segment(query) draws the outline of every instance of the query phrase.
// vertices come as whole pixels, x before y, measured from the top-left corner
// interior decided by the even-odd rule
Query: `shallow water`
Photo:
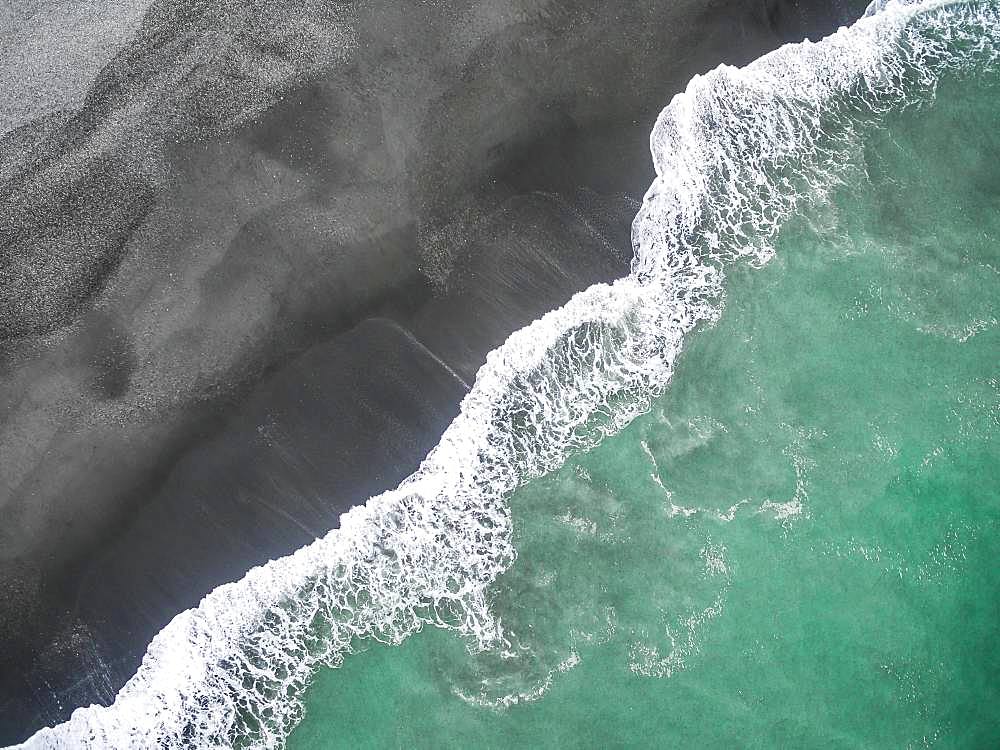
[[[322,670],[306,696],[306,717],[289,741],[289,748],[364,747],[949,747],[1000,747],[1000,651],[996,647],[1000,592],[1000,164],[1000,80],[991,75],[940,80],[934,103],[894,113],[860,139],[839,170],[842,184],[786,223],[774,242],[775,258],[759,270],[744,266],[730,271],[724,315],[690,337],[668,390],[645,416],[556,472],[522,486],[510,499],[517,560],[489,591],[509,645],[475,653],[453,632],[426,629],[400,646],[371,645],[336,669]]]

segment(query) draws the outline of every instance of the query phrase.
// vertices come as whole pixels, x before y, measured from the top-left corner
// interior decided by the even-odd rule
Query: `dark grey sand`
[[[825,35],[860,11],[836,0],[559,1],[519,0],[380,1],[337,4],[328,0],[188,0],[49,4],[27,0],[14,15],[0,16],[3,104],[0,155],[0,743],[16,741],[87,703],[108,702],[137,666],[147,643],[171,618],[216,586],[330,531],[344,509],[396,484],[413,471],[450,421],[485,355],[513,331],[588,285],[625,274],[631,254],[628,227],[652,175],[647,137],[658,110],[694,75],[722,62],[743,63],[788,40]]]

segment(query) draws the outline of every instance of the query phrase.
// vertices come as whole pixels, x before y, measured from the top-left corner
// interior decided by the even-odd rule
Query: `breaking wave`
[[[301,695],[319,665],[338,665],[362,637],[395,644],[426,625],[458,630],[475,650],[504,647],[504,625],[490,613],[490,584],[515,560],[507,496],[521,483],[559,467],[571,453],[588,449],[641,414],[669,382],[685,336],[697,326],[717,320],[724,301],[724,268],[735,262],[764,263],[770,256],[769,241],[787,217],[837,184],[841,155],[888,110],[929,100],[939,78],[995,64],[1000,50],[1000,9],[992,2],[881,3],[857,23],[818,43],[788,45],[742,69],[724,66],[696,79],[661,113],[650,139],[657,176],[632,227],[635,257],[630,275],[611,285],[595,285],[511,337],[489,356],[455,420],[415,474],[397,487],[342,515],[340,528],[291,555],[251,570],[241,581],[216,588],[197,608],[178,615],[151,643],[141,667],[109,707],[78,708],[67,723],[37,732],[22,748],[278,747],[302,716]]]

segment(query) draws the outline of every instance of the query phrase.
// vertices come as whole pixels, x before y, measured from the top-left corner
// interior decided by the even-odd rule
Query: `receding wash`
[[[1000,2],[932,1],[875,3],[861,20],[816,43],[788,44],[742,68],[723,66],[695,78],[661,113],[650,138],[656,176],[633,223],[634,260],[628,277],[589,288],[512,336],[489,355],[454,420],[417,471],[398,487],[352,509],[328,536],[217,589],[162,630],[112,705],[78,708],[68,722],[36,733],[23,748],[247,748],[416,747],[987,748],[1000,746],[1000,252]]]

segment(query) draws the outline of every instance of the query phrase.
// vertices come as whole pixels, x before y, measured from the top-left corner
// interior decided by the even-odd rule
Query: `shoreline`
[[[38,532],[34,544],[10,558],[35,562],[52,601],[37,595],[15,641],[15,659],[3,669],[15,679],[2,686],[0,742],[24,737],[89,702],[107,702],[133,671],[152,635],[175,614],[258,562],[293,551],[363,496],[394,487],[434,444],[462,398],[458,377],[469,383],[485,354],[516,329],[585,287],[626,273],[633,203],[649,185],[648,126],[664,101],[641,89],[631,92],[631,109],[621,110],[623,94],[540,118],[534,110],[550,98],[559,78],[508,100],[508,122],[470,118],[510,81],[504,71],[551,54],[543,45],[526,51],[494,46],[492,66],[470,68],[489,79],[469,101],[467,80],[457,79],[437,101],[441,118],[423,122],[424,161],[402,173],[410,199],[391,192],[400,177],[391,144],[360,142],[313,164],[312,155],[329,147],[330,132],[319,132],[334,115],[348,139],[375,116],[364,96],[337,110],[335,85],[312,83],[263,115],[215,140],[194,142],[174,153],[170,197],[142,217],[106,217],[110,225],[137,224],[125,244],[161,240],[160,266],[143,273],[142,254],[128,249],[90,305],[107,311],[38,337],[41,353],[12,350],[5,366],[26,382],[45,366],[73,364],[85,392],[104,394],[93,414],[112,435],[130,407],[180,385],[196,396],[172,410],[197,414],[173,435],[178,459],[131,471],[103,521],[93,506],[112,475],[99,476],[69,516],[88,515],[89,531],[69,533],[64,560],[52,563],[53,533]],[[263,171],[281,166],[286,183],[238,224],[227,251],[191,282],[202,294],[199,309],[183,322],[223,319],[210,336],[182,325],[162,339],[162,349],[141,349],[133,333],[144,324],[158,331],[165,312],[138,300],[166,269],[185,270],[177,260],[179,240],[170,232],[180,204],[194,216],[186,230],[197,246],[218,245],[219,233],[201,234],[221,207],[199,205],[229,166],[248,155]],[[316,441],[327,440],[344,455],[333,476],[293,462],[268,468],[256,441],[267,433],[267,414],[293,403],[310,407],[274,428],[299,433],[281,445],[285,458],[300,459]],[[355,485],[338,496],[293,505],[309,492],[285,494],[294,507],[268,508],[269,493],[249,503],[244,495],[269,480],[313,482],[313,496],[353,469]],[[753,40],[759,48],[726,51],[730,57],[756,57],[782,41],[764,26]],[[76,457],[95,434],[84,418],[61,453]],[[331,415],[313,424],[322,406],[355,415],[356,429],[338,432]],[[204,497],[228,456],[233,477],[250,480],[240,494],[232,481]],[[50,485],[54,504],[91,467],[83,466]],[[669,70],[680,87],[701,67],[690,57]],[[617,88],[608,71],[586,70],[571,84],[581,87],[602,73],[604,89]],[[274,373],[247,401],[246,371]],[[309,380],[325,375],[349,383],[307,394]],[[52,629],[53,613],[64,609],[71,591],[79,606]],[[371,457],[385,433],[398,439],[397,450]],[[351,165],[348,155],[360,160],[380,149],[386,153],[379,164]],[[284,297],[262,324],[256,306]],[[194,372],[173,365],[178,341]],[[465,116],[469,138],[453,135],[455,122]],[[108,439],[106,468],[123,448]],[[361,74],[356,68],[332,76],[337,84]],[[206,388],[203,376],[204,359],[217,366]],[[334,259],[314,252],[339,241]],[[271,268],[274,258],[286,259],[285,277]],[[711,45],[700,53],[719,63],[720,51]],[[157,457],[164,441],[152,439],[147,455]],[[292,187],[297,174],[309,183],[303,193]],[[642,72],[648,88],[661,71]],[[338,169],[351,177],[326,185]],[[239,318],[250,317],[257,324],[241,330]],[[165,412],[163,399],[149,413],[159,417]],[[386,202],[370,217],[373,197]],[[44,515],[26,527],[45,528]],[[311,356],[325,365],[303,368]],[[202,511],[226,520],[205,522]],[[250,505],[257,517],[239,515]],[[258,183],[235,180],[245,190]],[[483,138],[481,124],[495,128]]]

